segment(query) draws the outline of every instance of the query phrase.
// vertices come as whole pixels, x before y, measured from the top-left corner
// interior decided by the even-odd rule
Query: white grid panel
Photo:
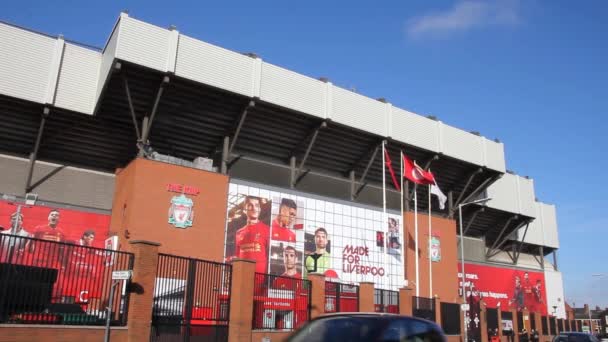
[[[499,142],[492,141],[482,137],[484,146],[485,162],[486,166],[491,169],[502,172],[505,172],[506,168],[505,163],[504,148],[504,144]]]
[[[164,72],[167,66],[168,54],[168,48],[170,41],[170,31],[129,17],[121,17],[119,46],[116,52],[117,58],[139,64],[143,66]]]
[[[391,114],[391,124],[389,128],[389,136],[397,140],[435,152],[439,152],[439,131],[438,122],[421,116],[395,107],[393,107]]]
[[[319,117],[325,118],[325,92],[326,88],[325,83],[268,63],[263,63],[262,66],[260,98],[265,101]]]
[[[56,106],[83,113],[92,114],[97,88],[99,67],[101,62],[101,56],[99,52],[70,44],[66,44],[57,89],[55,103]]]
[[[252,186],[231,183],[229,189],[228,214],[234,213],[230,210],[243,201],[245,196],[257,196],[272,202],[271,217],[271,223],[276,218],[279,211],[280,198],[288,198],[294,200],[298,205],[295,224],[301,225],[304,229],[293,229],[296,233],[296,242],[289,245],[294,245],[298,252],[303,252],[305,247],[304,237],[308,238],[309,248],[316,229],[321,227],[327,230],[330,249],[331,270],[336,272],[340,281],[346,283],[357,283],[367,281],[375,282],[377,288],[396,289],[403,286],[404,272],[403,255],[404,241],[401,228],[401,216],[390,213],[387,214],[388,219],[396,220],[398,233],[388,235],[388,225],[382,223],[383,214],[381,210],[359,207],[323,199],[309,197],[304,195],[274,191]],[[388,237],[396,238],[400,244],[399,248],[387,248]],[[382,270],[384,276],[360,273],[362,269],[368,270]],[[381,247],[377,246],[377,232],[383,232],[385,244]],[[271,252],[269,258],[271,263],[276,261],[277,255]],[[365,254],[350,253],[356,250]],[[227,246],[235,242],[226,241]],[[279,243],[271,240],[271,245]],[[227,222],[227,230],[231,226]],[[300,258],[299,263],[304,262]]]
[[[0,94],[6,95],[35,102],[42,103],[44,100],[51,70],[51,64],[53,59],[56,39],[0,23]]]
[[[556,213],[556,209],[554,205],[546,204],[541,202],[541,206],[543,221],[544,243],[545,246],[556,248],[559,248],[559,241],[557,221]]]
[[[334,86],[332,90],[332,110],[328,115],[333,121],[382,136],[388,136],[388,110],[389,106],[386,104],[338,87]]]
[[[524,177],[517,176],[518,183],[519,189],[520,211],[521,214],[531,217],[536,217],[536,208],[535,210],[536,202],[534,190],[534,184],[532,179],[528,179]]]
[[[255,59],[182,35],[180,35],[177,57],[176,70],[176,75],[230,91],[248,96],[253,96],[252,92],[253,84],[253,74]]]
[[[513,213],[519,213],[519,201],[517,181],[516,176],[508,173],[505,173],[501,178],[488,187],[487,191],[488,197],[492,198],[487,204],[489,207]]]
[[[443,124],[440,130],[442,147],[441,145],[441,151],[447,155],[453,157],[458,158],[471,163],[482,166],[483,164],[483,159],[481,137],[453,127]]]

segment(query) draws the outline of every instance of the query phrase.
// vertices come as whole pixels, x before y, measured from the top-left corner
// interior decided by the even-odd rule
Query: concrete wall
[[[66,167],[62,165],[38,161],[35,165],[32,181],[33,185],[40,183],[30,191],[38,195],[39,201],[82,207],[106,210],[111,210],[115,179],[114,174],[94,171],[73,167]],[[27,179],[29,160],[0,154],[0,193],[19,196],[25,195],[25,186]]]

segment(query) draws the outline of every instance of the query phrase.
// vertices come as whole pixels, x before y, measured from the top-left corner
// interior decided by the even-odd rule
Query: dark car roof
[[[385,320],[390,320],[403,319],[414,320],[432,324],[439,327],[435,322],[416,317],[397,314],[389,313],[381,313],[359,312],[342,312],[338,313],[334,313],[324,314],[314,319],[320,319],[334,317],[357,317],[378,319]]]

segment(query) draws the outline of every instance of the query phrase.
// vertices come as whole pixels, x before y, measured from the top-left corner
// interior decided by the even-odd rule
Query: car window
[[[356,342],[363,341],[376,340],[381,334],[388,322],[386,319],[375,319],[363,317],[331,317],[312,321],[303,327],[297,332],[289,338],[289,341],[298,342],[323,342],[328,341],[332,342],[343,341],[351,341]]]
[[[395,320],[390,323],[385,330],[380,341],[387,342],[444,342],[442,335],[432,324],[421,321],[408,319],[398,319],[400,320]]]

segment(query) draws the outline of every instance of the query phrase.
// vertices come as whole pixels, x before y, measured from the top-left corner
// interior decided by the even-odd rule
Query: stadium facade
[[[98,49],[0,22],[0,163],[1,223],[6,229],[17,204],[35,197],[35,204],[23,208],[24,223],[43,223],[47,218],[33,212],[38,208],[58,208],[69,213],[64,229],[75,241],[92,222],[78,221],[79,213],[93,214],[99,240],[116,235],[121,250],[130,250],[129,240],[157,241],[163,253],[223,262],[239,255],[238,230],[246,224],[247,197],[258,198],[260,221],[272,228],[286,202],[295,210],[289,226],[294,236],[271,238],[258,262],[259,272],[282,275],[279,253],[289,244],[296,250],[299,274],[306,273],[305,256],[315,251],[315,237],[318,227],[326,229],[329,276],[351,284],[373,282],[377,288],[394,290],[408,285],[420,296],[458,302],[461,295],[460,254],[464,255],[467,286],[494,308],[521,308],[528,302],[527,309],[566,319],[562,276],[557,263],[559,244],[555,206],[537,201],[532,179],[507,171],[502,143],[396,107],[383,99],[374,99],[333,85],[328,79],[308,77],[264,61],[254,54],[230,51],[183,34],[174,28],[161,28],[123,14],[118,19],[104,48]],[[429,188],[404,182],[404,207],[402,212],[400,195],[383,166],[383,144],[399,176],[400,151],[434,173],[438,184],[448,197],[445,209],[440,209],[435,198],[429,199]],[[527,287],[529,291],[517,299],[518,286]],[[464,234],[464,251],[460,251],[460,227]],[[488,197],[486,202],[470,203]]]

